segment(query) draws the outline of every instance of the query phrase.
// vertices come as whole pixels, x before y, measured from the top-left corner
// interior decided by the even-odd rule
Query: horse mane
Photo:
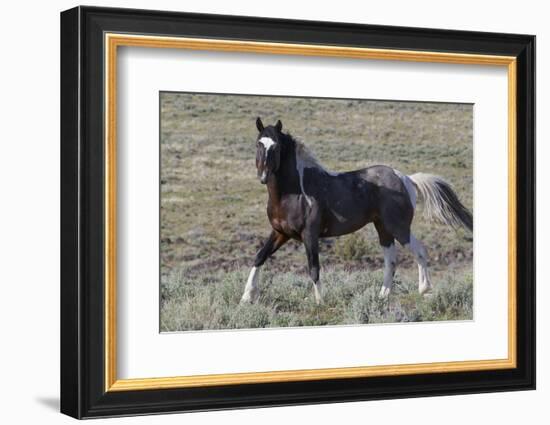
[[[331,174],[320,162],[316,157],[312,151],[300,140],[288,133],[287,134],[288,138],[294,143],[295,148],[296,160],[300,163],[303,168],[316,168]]]

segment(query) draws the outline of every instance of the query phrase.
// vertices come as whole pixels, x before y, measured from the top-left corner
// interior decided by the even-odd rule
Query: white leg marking
[[[410,243],[405,246],[410,249],[415,256],[416,260],[418,264],[419,276],[419,283],[418,290],[421,295],[427,292],[432,289],[432,286],[427,265],[427,252],[423,244],[419,241],[411,233],[410,238]]]
[[[323,302],[322,292],[322,288],[320,280],[316,283],[313,283],[314,294],[317,305],[321,305]]]
[[[384,247],[384,281],[378,297],[386,298],[390,295],[394,275],[396,267],[397,253],[396,247],[393,242],[389,247]]]
[[[258,267],[253,267],[250,272],[241,301],[241,303],[252,303],[256,302],[259,296],[259,288],[258,286],[260,271]]]

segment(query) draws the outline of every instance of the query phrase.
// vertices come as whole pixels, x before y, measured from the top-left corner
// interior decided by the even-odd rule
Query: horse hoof
[[[240,304],[253,304],[258,300],[259,296],[258,291],[248,291],[243,294],[243,295],[240,301]]]
[[[390,294],[390,288],[384,287],[382,287],[379,293],[379,298],[388,298]]]
[[[427,285],[425,286],[419,287],[419,294],[423,296],[424,295],[426,295],[430,293],[432,289],[432,287],[431,285]]]
[[[247,294],[245,295],[243,295],[240,301],[241,306],[242,305],[249,304],[253,304],[253,301],[251,297]]]

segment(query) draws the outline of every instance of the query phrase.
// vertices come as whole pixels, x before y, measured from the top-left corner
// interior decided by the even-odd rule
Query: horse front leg
[[[288,239],[288,237],[274,230],[273,230],[261,249],[257,253],[255,258],[254,265],[249,274],[242,298],[241,299],[241,303],[255,303],[259,297],[259,279],[260,271],[259,269],[271,255],[275,253]]]
[[[306,227],[303,233],[303,241],[306,251],[309,275],[313,281],[313,287],[315,299],[318,305],[322,304],[323,300],[322,296],[321,283],[319,277],[320,273],[319,254],[319,235],[318,226],[316,226],[312,223]]]

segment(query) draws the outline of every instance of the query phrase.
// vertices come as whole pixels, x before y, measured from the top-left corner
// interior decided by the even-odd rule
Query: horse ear
[[[264,126],[262,122],[260,117],[257,117],[256,124],[258,131],[261,132],[264,130]]]
[[[279,132],[283,131],[282,130],[282,122],[279,120],[278,120],[275,126],[276,130]]]

